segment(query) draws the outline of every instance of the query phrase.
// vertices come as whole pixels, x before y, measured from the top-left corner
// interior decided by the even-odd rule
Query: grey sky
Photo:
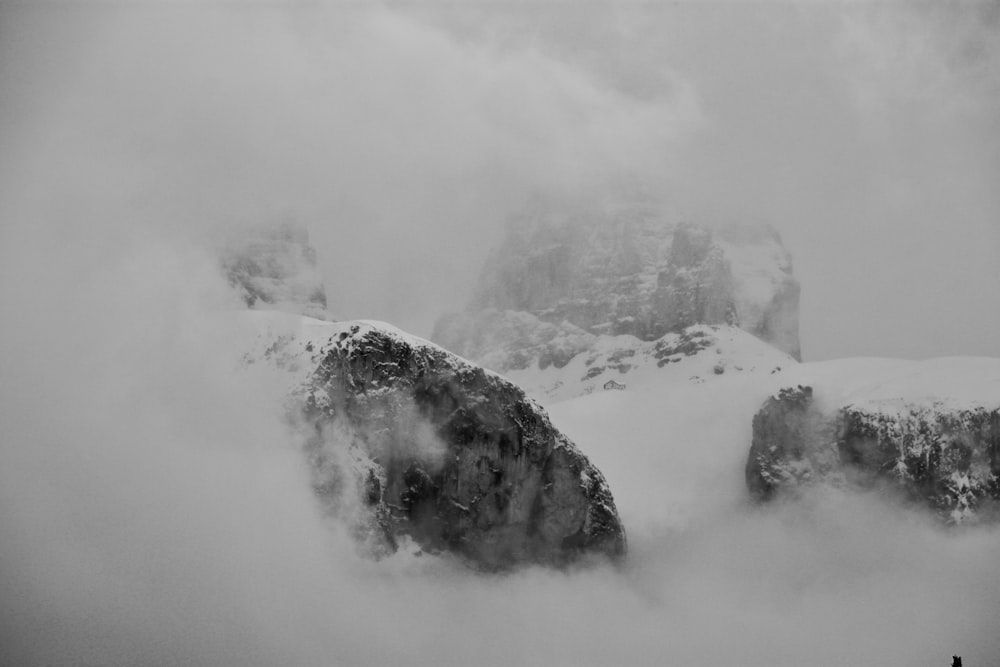
[[[0,187],[12,213],[2,221],[5,238],[19,220],[60,230],[54,236],[91,243],[115,233],[189,235],[219,223],[293,216],[311,227],[327,278],[331,307],[339,316],[379,318],[426,336],[439,313],[461,304],[506,215],[532,190],[580,191],[622,170],[642,174],[684,216],[766,221],[781,229],[803,285],[802,336],[806,359],[867,355],[923,357],[950,354],[1000,354],[998,291],[1000,287],[1000,54],[997,4],[817,3],[439,3],[226,5],[143,3],[4,6],[0,31]]]
[[[742,507],[744,446],[755,395],[707,396],[692,411],[648,396],[643,437],[618,438],[619,425],[606,419],[604,445],[645,474],[620,480],[634,488],[663,460],[662,491],[707,479],[695,513],[670,524],[671,505],[653,490],[648,522],[631,523],[629,567],[552,573],[534,568],[505,578],[482,577],[439,559],[401,556],[377,563],[358,558],[345,532],[319,515],[304,465],[270,384],[235,372],[241,352],[221,311],[236,306],[202,241],[218,226],[292,216],[309,225],[325,268],[331,308],[343,317],[376,317],[424,335],[440,311],[460,306],[506,215],[532,191],[578,192],[626,170],[643,175],[686,215],[772,221],[784,234],[803,285],[803,350],[808,359],[847,355],[999,354],[1000,101],[996,4],[937,4],[655,3],[325,4],[63,3],[0,4],[0,660],[14,664],[528,664],[945,664],[952,650],[981,665],[997,654],[996,531],[943,532],[912,513],[859,496],[830,495],[761,512]],[[599,413],[583,402],[552,414],[593,438]]]

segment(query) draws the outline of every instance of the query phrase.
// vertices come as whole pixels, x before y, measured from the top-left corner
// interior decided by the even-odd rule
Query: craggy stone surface
[[[910,498],[930,507],[947,523],[1000,519],[1000,408],[909,403],[903,399],[874,401],[821,410],[813,399],[811,387],[787,388],[767,400],[754,418],[752,443],[746,467],[746,483],[752,496],[766,500],[783,490],[818,481],[865,487],[889,482]]]
[[[248,307],[277,309],[325,319],[327,302],[323,280],[316,263],[316,252],[310,244],[308,230],[294,223],[286,222],[279,224],[241,227],[230,232],[224,240],[219,251],[221,267],[228,280]]]
[[[306,421],[315,432],[308,447],[317,492],[332,512],[350,512],[354,504],[355,530],[376,550],[392,550],[400,536],[410,536],[425,550],[454,552],[489,570],[525,563],[564,564],[586,554],[623,555],[626,538],[605,478],[566,437],[553,427],[544,411],[516,386],[433,345],[388,328],[366,323],[345,323],[336,335],[305,345],[314,369],[296,393]]]
[[[639,198],[625,200],[615,205],[559,206],[536,203],[510,222],[504,241],[487,261],[474,294],[464,312],[447,315],[438,322],[432,338],[449,349],[501,372],[546,359],[559,364],[561,354],[586,347],[585,335],[632,335],[649,342],[696,324],[737,325],[798,359],[800,355],[798,329],[799,284],[792,274],[791,258],[774,229],[763,225],[725,226],[712,229],[669,220],[657,206]],[[514,335],[500,338],[501,329]]]

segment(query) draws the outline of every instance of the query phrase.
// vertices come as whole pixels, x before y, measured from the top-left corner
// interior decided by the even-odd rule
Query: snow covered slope
[[[452,642],[437,641],[446,627],[448,639],[469,636],[491,663],[537,662],[540,654],[548,664],[618,664],[660,664],[666,655],[694,665],[947,665],[953,652],[964,655],[968,664],[986,664],[1000,649],[995,630],[996,600],[1000,598],[995,562],[1000,533],[988,526],[945,532],[923,514],[885,502],[879,493],[813,485],[793,499],[760,505],[749,503],[744,475],[754,415],[765,401],[783,387],[810,383],[821,401],[893,398],[910,387],[927,396],[947,394],[957,401],[972,401],[994,383],[977,371],[982,360],[843,360],[813,364],[788,363],[772,375],[773,350],[754,348],[760,341],[721,329],[722,349],[733,357],[760,353],[767,363],[714,373],[715,347],[660,367],[657,359],[625,372],[625,391],[596,389],[587,395],[575,374],[577,394],[542,396],[553,424],[574,441],[606,477],[622,520],[629,529],[629,555],[623,568],[552,573],[530,570],[502,578],[461,576],[426,554],[417,560],[404,551],[351,579],[350,615],[357,613],[357,599],[376,600],[371,625],[412,628],[423,643],[411,642],[445,662],[454,658]],[[512,631],[484,649],[480,637],[494,633],[497,614],[512,624]],[[380,633],[363,651],[386,645]],[[607,338],[626,346],[628,337]],[[487,630],[475,619],[490,618]],[[271,345],[262,338],[261,354]],[[936,366],[950,371],[927,373]]]
[[[633,336],[594,336],[586,350],[574,356],[564,365],[508,370],[505,375],[538,399],[547,403],[601,391],[651,389],[707,383],[715,384],[724,376],[740,375],[757,377],[776,374],[798,364],[793,358],[737,327],[694,325],[679,333],[667,334],[655,341],[643,341]]]

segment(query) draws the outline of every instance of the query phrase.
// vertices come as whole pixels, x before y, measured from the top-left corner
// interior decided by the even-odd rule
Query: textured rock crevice
[[[653,332],[678,332],[697,323],[739,325],[732,272],[721,248],[713,244],[712,231],[685,224],[675,228],[666,267],[658,274],[658,285],[653,301],[654,324]]]
[[[536,204],[510,222],[504,242],[487,260],[472,298],[464,312],[446,315],[435,326],[434,340],[464,356],[502,372],[534,364],[563,363],[593,342],[587,336],[630,335],[649,342],[696,324],[737,325],[799,359],[798,330],[799,286],[792,273],[791,258],[774,229],[763,225],[706,227],[672,221],[656,206],[640,199],[593,207]]]
[[[947,523],[1000,519],[1000,409],[981,406],[955,407],[942,404],[912,404],[901,399],[877,401],[822,410],[815,403],[810,387],[788,388],[767,400],[753,420],[753,439],[746,467],[746,479],[749,492],[758,499],[769,499],[779,492],[822,481],[840,485],[868,487],[885,482],[901,491],[905,496],[932,509]]]
[[[305,419],[317,429],[310,448],[313,461],[314,487],[331,511],[356,517],[356,531],[374,551],[391,551],[400,537],[408,536],[426,550],[455,552],[490,570],[524,563],[564,564],[588,553],[619,557],[625,552],[625,537],[608,485],[599,471],[549,421],[543,410],[512,383],[426,343],[422,345],[369,326],[354,325],[315,351],[316,370],[300,391]],[[344,467],[323,464],[347,453],[355,458],[354,480],[344,480]],[[366,511],[359,513],[351,509],[359,498]]]
[[[229,282],[237,291],[245,304],[251,308],[265,307],[303,314],[322,319],[327,318],[327,298],[321,274],[317,267],[315,249],[310,245],[308,230],[292,221],[278,224],[241,227],[230,232],[219,250],[221,268]]]

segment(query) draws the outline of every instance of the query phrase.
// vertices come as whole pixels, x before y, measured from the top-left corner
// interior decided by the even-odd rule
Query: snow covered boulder
[[[753,441],[746,466],[746,482],[752,495],[762,500],[799,485],[823,481],[839,485],[871,487],[882,482],[899,489],[906,496],[930,507],[949,523],[1000,519],[1000,360],[955,358],[917,362],[878,360],[845,360],[814,365],[813,383],[785,388],[767,400],[753,419]]]
[[[312,322],[306,330],[281,338],[269,348],[271,361],[298,369],[299,378],[292,405],[311,432],[307,447],[312,465],[314,487],[329,511],[347,518],[373,549],[392,549],[406,535],[425,550],[454,552],[489,570],[527,563],[562,564],[587,554],[623,555],[625,534],[605,478],[568,439],[552,425],[544,410],[510,382],[427,342],[380,323],[360,322],[329,324]]]

